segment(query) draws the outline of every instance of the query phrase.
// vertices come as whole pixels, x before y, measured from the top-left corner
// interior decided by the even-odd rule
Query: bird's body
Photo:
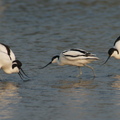
[[[10,60],[9,56],[5,53],[0,51],[0,56],[3,56],[1,57],[0,58],[0,67],[5,73],[9,74],[14,73],[16,73],[20,70],[16,69],[18,70],[12,69],[11,65],[12,67],[12,60]]]
[[[84,66],[91,68],[92,70],[94,69],[86,64],[93,62],[92,61],[98,60],[99,58],[95,56],[96,55],[90,53],[86,51],[81,49],[75,49],[77,48],[73,49],[66,50],[60,53],[60,55],[54,56],[51,61],[51,62],[46,65],[46,66],[42,67],[43,68],[49,65],[49,64],[53,63],[57,63],[59,65],[69,65],[81,67]]]
[[[119,36],[114,43],[114,45],[112,49],[111,47],[108,51],[108,55],[109,55],[107,59],[104,64],[108,61],[110,57],[113,57],[117,59],[120,59],[120,36]]]
[[[0,43],[0,52],[6,53],[10,58],[12,61],[16,59],[14,54],[12,50],[11,51],[10,47],[2,43]]]
[[[120,59],[120,37],[118,37],[114,44],[114,47],[113,48],[118,50],[118,52],[116,51],[114,51],[113,55],[111,55],[117,59]]]
[[[0,43],[0,69],[2,69],[5,73],[10,74],[14,73],[18,73],[21,78],[24,78],[23,73],[26,77],[26,75],[23,71],[21,67],[22,65],[22,63],[18,60],[16,60],[15,55],[11,49],[10,48],[10,47],[2,43]]]
[[[97,57],[93,54],[87,52],[81,49],[69,49],[71,50],[64,51],[61,53],[60,54],[60,55],[56,62],[59,64],[57,65],[65,65],[80,66],[84,66],[84,65],[96,60],[98,60],[98,57]]]

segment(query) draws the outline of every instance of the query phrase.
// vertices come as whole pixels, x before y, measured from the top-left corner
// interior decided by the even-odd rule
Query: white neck
[[[11,66],[10,67],[6,66],[8,67],[4,67],[2,68],[4,72],[8,74],[17,73],[19,72],[19,70],[16,66],[13,70]]]
[[[54,63],[58,63],[56,64],[61,65],[61,63],[59,59],[57,58],[56,58],[51,62]]]
[[[120,53],[119,55],[117,51],[114,51],[112,55],[111,56],[111,57],[115,57],[116,59],[120,59]]]

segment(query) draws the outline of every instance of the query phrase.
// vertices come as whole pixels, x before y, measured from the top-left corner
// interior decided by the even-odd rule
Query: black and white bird
[[[108,61],[110,57],[113,57],[117,59],[120,59],[120,36],[115,40],[113,48],[110,48],[108,51],[108,57],[104,64]]]
[[[27,78],[29,77],[25,74],[25,73],[21,67],[22,67],[22,63],[18,60],[16,59],[15,55],[8,45],[6,45],[2,43],[0,43],[0,69],[2,69],[5,73],[10,74],[14,73],[18,73],[21,79],[23,80]]]
[[[39,69],[42,69],[53,63],[57,63],[57,64],[62,66],[65,65],[78,66],[79,68],[85,66],[91,69],[92,69],[94,75],[95,77],[95,74],[94,69],[90,66],[86,64],[93,62],[91,61],[95,61],[99,59],[99,58],[95,56],[97,55],[88,52],[84,50],[80,49],[77,49],[75,48],[73,49],[66,50],[60,53],[60,55],[58,55],[54,56],[48,64],[41,68]],[[81,70],[79,75],[83,73],[82,72]]]

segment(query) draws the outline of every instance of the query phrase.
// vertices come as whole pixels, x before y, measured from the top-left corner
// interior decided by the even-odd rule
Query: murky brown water
[[[21,60],[23,64],[23,68],[27,74],[31,77],[31,80],[27,82],[22,82],[18,75],[7,75],[0,71],[2,81],[0,83],[0,120],[71,120],[116,120],[120,119],[120,67],[120,61],[112,58],[109,61],[105,66],[100,66],[107,57],[107,52],[110,47],[112,47],[114,40],[120,35],[119,28],[120,23],[119,0],[110,1],[106,0],[85,0],[87,1],[79,0],[9,0],[0,0],[0,41],[10,46],[12,50],[16,53],[17,58]],[[74,77],[78,74],[78,70],[76,67],[68,66],[63,66],[52,65],[40,71],[39,67],[43,66],[50,61],[51,57],[59,53],[64,50],[70,48],[81,48],[96,54],[100,59],[100,60],[91,64],[95,69],[97,77],[93,79],[91,70],[87,68],[83,68],[83,74],[80,78]]]

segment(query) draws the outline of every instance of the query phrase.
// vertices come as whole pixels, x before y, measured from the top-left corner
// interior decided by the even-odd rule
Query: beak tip
[[[51,64],[53,63],[51,62],[48,63],[48,64],[44,66],[39,68],[40,69],[42,69],[46,67]]]
[[[25,73],[22,68],[21,68],[19,72],[18,73],[18,74],[22,80],[29,79],[29,78]]]
[[[102,65],[106,64],[110,57],[109,55],[107,59]]]

